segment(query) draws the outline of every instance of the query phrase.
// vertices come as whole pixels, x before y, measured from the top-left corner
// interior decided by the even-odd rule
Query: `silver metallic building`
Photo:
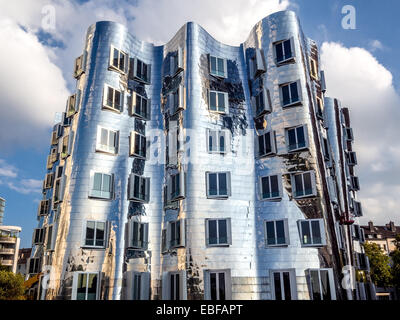
[[[69,98],[61,121],[54,126],[42,198],[38,211],[38,228],[34,230],[32,255],[29,266],[31,276],[43,272],[38,292],[39,299],[324,299],[368,299],[374,296],[368,269],[368,261],[360,244],[363,240],[362,230],[354,223],[361,214],[361,205],[355,198],[360,185],[354,171],[356,156],[350,147],[353,138],[348,111],[335,99],[325,97],[325,82],[315,42],[304,36],[294,12],[284,11],[272,14],[257,23],[244,43],[237,47],[221,44],[197,24],[189,22],[164,46],[156,46],[136,39],[121,24],[101,21],[89,27],[83,53],[75,62],[76,92]]]

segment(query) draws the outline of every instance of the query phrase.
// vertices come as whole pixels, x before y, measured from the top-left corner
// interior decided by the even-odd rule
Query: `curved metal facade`
[[[157,47],[133,38],[124,26],[111,22],[98,22],[88,29],[81,70],[76,76],[75,112],[69,116],[68,106],[61,123],[54,126],[59,142],[69,135],[68,146],[58,143],[59,155],[48,163],[48,174],[53,173],[56,181],[58,166],[63,166],[63,178],[57,190],[63,197],[54,201],[55,185],[44,189],[44,198],[53,202],[48,212],[39,211],[40,229],[53,225],[53,247],[48,239],[34,242],[35,248],[32,259],[42,256],[41,265],[51,266],[52,284],[42,296],[48,299],[75,299],[82,288],[86,299],[91,292],[79,285],[85,272],[96,274],[96,299],[228,299],[315,299],[316,289],[310,282],[312,271],[329,269],[330,291],[327,295],[332,299],[353,298],[352,293],[340,288],[341,268],[352,260],[349,230],[344,249],[338,247],[336,224],[349,222],[340,218],[351,210],[345,207],[347,192],[333,193],[331,178],[342,191],[344,171],[344,146],[337,143],[335,105],[327,97],[323,111],[324,80],[319,71],[318,51],[314,42],[304,37],[297,18],[290,10],[269,15],[254,26],[246,42],[238,47],[221,44],[195,23],[186,23],[166,45]],[[112,191],[109,200],[91,196],[95,172],[112,176]],[[105,243],[98,247],[87,247],[87,221],[105,222]],[[101,127],[117,133],[112,154],[98,151]],[[149,179],[149,186],[143,188],[146,200],[132,199],[131,174]],[[132,117],[131,104],[138,94],[150,104],[150,117]],[[140,133],[146,140],[146,156],[132,156],[130,140],[132,132]],[[110,97],[108,85],[121,93],[122,108],[115,110],[103,107]],[[212,152],[210,132],[224,132],[217,145],[224,152]],[[144,67],[136,59],[146,64],[150,81],[143,81],[135,77]],[[306,224],[312,220],[318,225],[320,236],[305,231]],[[295,132],[296,143],[303,146],[294,150],[289,144],[295,128],[305,128]],[[279,64],[279,44],[287,57],[290,46],[290,59]],[[279,241],[277,221],[284,226],[284,241]],[[260,114],[255,99],[261,95],[265,111]],[[141,246],[131,244],[132,231],[139,235]],[[213,179],[219,179],[216,187],[224,196],[213,196]],[[275,175],[278,187],[273,198],[264,188],[274,188]],[[110,67],[113,63],[120,64],[123,58],[124,73]],[[223,112],[215,112],[213,99],[224,106]],[[343,166],[332,175],[332,162]],[[262,155],[259,148],[268,146],[272,151]],[[272,222],[276,238],[267,235]],[[288,92],[293,103],[285,105]],[[217,242],[212,242],[213,232],[217,234]],[[217,68],[223,75],[212,74]]]

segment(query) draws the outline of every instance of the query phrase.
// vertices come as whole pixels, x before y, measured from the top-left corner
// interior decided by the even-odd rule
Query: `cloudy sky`
[[[329,96],[339,98],[350,110],[359,164],[357,168],[361,186],[359,194],[364,210],[363,223],[371,219],[380,225],[391,220],[400,225],[397,197],[400,191],[400,127],[397,123],[400,119],[400,68],[398,63],[400,44],[396,35],[400,34],[400,26],[397,17],[400,7],[399,1],[361,0],[344,1],[296,0],[125,0],[113,1],[97,0],[75,1],[53,0],[0,0],[0,85],[0,196],[7,199],[4,224],[23,226],[22,246],[30,247],[32,231],[36,223],[37,206],[41,196],[41,187],[50,140],[51,127],[56,113],[64,110],[67,97],[73,91],[75,82],[72,76],[73,60],[82,53],[84,36],[88,26],[98,20],[113,20],[127,25],[131,32],[140,39],[159,44],[167,42],[186,21],[194,21],[200,24],[216,38],[228,44],[237,45],[244,41],[254,24],[267,15],[278,10],[291,9],[298,14],[305,34],[316,41],[320,47],[323,65],[325,70]],[[356,30],[342,29],[342,7],[350,3],[356,8]]]

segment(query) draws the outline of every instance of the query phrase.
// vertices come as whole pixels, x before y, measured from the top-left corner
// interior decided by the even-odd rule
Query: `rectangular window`
[[[352,128],[348,127],[349,128],[345,128],[345,136],[347,141],[353,141],[354,139],[353,132]]]
[[[130,156],[139,157],[137,158],[145,159],[147,154],[147,140],[145,136],[137,132],[132,131],[130,135]]]
[[[150,120],[151,118],[151,99],[146,98],[139,94],[135,92],[132,92],[131,98],[130,113],[131,116],[134,116],[144,120]]]
[[[230,270],[205,270],[205,300],[232,300],[231,293],[231,279]]]
[[[318,65],[316,60],[310,57],[310,74],[313,79],[318,80]]]
[[[206,226],[205,224],[206,230],[206,246],[228,246],[232,244],[231,237],[231,218],[225,219],[205,219]]]
[[[67,117],[69,117],[74,114],[75,114],[77,110],[76,105],[77,104],[76,99],[76,94],[69,96],[67,103]]]
[[[150,273],[148,272],[128,271],[124,274],[127,282],[126,289],[126,293],[125,300],[149,300],[150,286]]]
[[[96,172],[91,172],[91,188],[89,196],[94,198],[111,199],[113,196],[113,176],[112,174],[108,174]]]
[[[275,48],[275,52],[276,62],[278,65],[283,64],[287,62],[291,62],[294,61],[294,51],[292,48],[293,46],[292,39],[288,39],[286,40],[285,40],[274,43]]]
[[[268,156],[274,154],[276,154],[275,131],[270,131],[265,133],[258,136],[257,135],[257,140],[258,140],[256,145],[257,157],[263,157]]]
[[[44,240],[45,232],[45,228],[38,228],[34,229],[32,244],[33,242],[33,245],[38,245],[43,244],[45,239]]]
[[[356,153],[352,151],[346,153],[347,157],[347,162],[349,166],[353,166],[357,164],[357,160]]]
[[[83,72],[84,74],[84,54],[75,59],[74,70],[74,78],[79,78],[79,77]]]
[[[173,54],[170,57],[170,76],[173,77],[177,74],[184,69],[183,64],[183,51],[182,47],[179,47],[177,51]]]
[[[263,115],[268,112],[271,112],[271,105],[269,95],[269,90],[263,88],[253,97],[252,98],[252,104],[253,110],[255,117],[258,117]]]
[[[228,148],[230,144],[230,131],[228,130],[215,130],[207,129],[207,149],[209,153],[221,153],[223,154],[228,152]]]
[[[254,56],[250,59],[250,78],[255,78],[266,71],[265,63],[264,54],[263,50],[261,49],[256,48]]]
[[[134,70],[133,74],[135,79],[146,84],[150,84],[151,80],[151,65],[147,64],[140,60],[136,58],[134,58]]]
[[[288,222],[286,218],[282,220],[277,220],[265,221],[265,230],[266,246],[285,246],[289,245],[289,243]]]
[[[206,172],[207,186],[207,197],[210,198],[225,198],[229,197],[231,192],[230,189],[230,172],[216,172],[214,173],[210,172]]]
[[[54,223],[53,225],[49,225],[47,228],[46,243],[46,248],[48,251],[53,250],[54,250],[55,247],[56,233],[57,228],[56,230]]]
[[[286,142],[288,146],[288,152],[301,150],[307,148],[308,148],[308,136],[307,127],[306,125],[302,125],[297,127],[286,129]]]
[[[350,180],[351,188],[353,191],[357,191],[360,190],[359,179],[357,176],[350,176]]]
[[[298,224],[300,231],[301,240],[302,246],[321,246],[326,245],[325,232],[324,224],[323,219],[308,219],[306,220],[298,220]]]
[[[168,247],[171,248],[180,247],[185,246],[185,220],[181,219],[178,220],[169,222],[168,223],[168,231],[167,229],[168,237]]]
[[[54,184],[53,199],[53,204],[55,204],[62,201],[63,200],[64,186],[64,178],[62,177],[56,179]]]
[[[41,272],[42,266],[42,259],[39,257],[35,257],[37,258],[30,258],[29,261],[29,274],[37,274]]]
[[[301,104],[300,90],[300,84],[299,80],[294,82],[288,83],[280,85],[280,91],[281,95],[282,107],[287,107],[296,105]]]
[[[147,203],[149,202],[150,192],[150,178],[137,175],[138,174],[130,174],[129,179],[129,184],[128,188],[129,200],[135,201],[138,202]]]
[[[315,175],[314,171],[309,171],[307,172],[295,174],[292,175],[292,186],[293,194],[295,198],[299,198],[311,196],[316,196],[316,190]]]
[[[179,111],[185,109],[185,91],[184,87],[181,83],[178,88],[172,92],[169,93],[166,98],[167,107],[170,112],[170,115],[173,115]]]
[[[43,188],[44,189],[49,189],[53,187],[54,178],[54,174],[52,173],[48,173],[48,175],[47,173],[44,181]]]
[[[113,130],[98,126],[97,129],[97,134],[96,151],[98,151],[113,154],[117,154],[118,152],[119,135],[119,131]]]
[[[322,99],[318,97],[316,97],[316,104],[317,108],[316,113],[317,118],[321,120],[324,120],[324,107]]]
[[[184,150],[184,135],[183,128],[180,126],[179,121],[171,120],[170,119],[167,137],[167,150],[168,148],[167,157],[168,155],[167,163],[173,165],[177,165],[178,163],[178,153],[183,152]]]
[[[354,215],[354,216],[359,217],[363,216],[363,214],[361,204],[360,202],[353,199],[352,200],[353,205],[353,209],[352,211]]]
[[[328,142],[327,138],[322,137],[324,138],[322,138],[323,145],[323,149],[324,159],[325,161],[329,161],[330,159],[330,151]]]
[[[332,269],[309,269],[308,271],[310,291],[310,295],[312,300],[336,300],[336,296],[333,278],[333,274]]]
[[[58,136],[57,131],[53,131],[52,134],[51,141],[51,145],[56,145],[58,142]]]
[[[214,111],[222,113],[228,113],[229,111],[229,103],[228,94],[227,92],[223,92],[211,90],[209,92],[209,109],[210,111]]]
[[[50,160],[52,164],[58,160],[58,149],[57,147],[53,147],[52,149],[51,147],[50,154]]]
[[[183,172],[178,172],[180,173],[172,174],[170,175],[168,183],[168,188],[169,192],[168,196],[168,200],[171,201],[179,200],[185,197],[185,173]]]
[[[87,221],[86,224],[85,235],[85,239],[84,246],[87,247],[95,247],[104,248],[106,244],[106,223],[101,221]]]
[[[97,300],[98,298],[99,273],[95,272],[96,273],[84,272],[74,272],[73,278],[72,293],[72,300]]]
[[[296,279],[295,270],[272,270],[271,272],[270,281],[272,289],[272,295],[273,299],[278,301],[285,300],[295,300],[297,292],[296,283]]]
[[[336,236],[339,249],[345,249],[345,238],[343,232],[344,232],[343,229],[342,225],[338,222],[336,222],[335,225]]]
[[[180,294],[180,290],[181,286],[180,282],[180,273],[170,273],[169,282],[170,280],[170,300],[179,300],[181,299]]]
[[[265,176],[260,178],[260,191],[261,199],[266,200],[280,199],[282,197],[281,194],[281,180],[280,182],[281,177],[277,175],[271,175],[269,176]]]
[[[50,212],[50,201],[49,199],[47,200],[41,200],[39,206],[39,210],[38,215],[40,216],[44,216],[49,214]]]
[[[111,46],[110,57],[110,62],[109,66],[113,69],[122,73],[126,73],[128,64],[128,55],[122,51],[118,49],[113,46]]]
[[[122,110],[123,93],[121,91],[107,85],[106,84],[104,88],[103,103],[103,107],[114,111],[121,112]]]
[[[132,220],[129,220],[129,242],[128,247],[131,248],[142,250],[147,250],[148,246],[149,239],[148,234],[149,225],[150,224],[136,221]]]
[[[210,55],[209,58],[210,74],[216,76],[216,77],[227,78],[227,59],[220,58],[213,56]]]

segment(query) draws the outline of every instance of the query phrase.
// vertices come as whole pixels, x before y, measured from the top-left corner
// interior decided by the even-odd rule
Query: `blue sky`
[[[41,198],[41,182],[45,174],[45,166],[49,145],[52,121],[55,112],[63,111],[68,94],[74,90],[74,80],[71,75],[73,61],[81,52],[86,28],[96,20],[113,20],[126,24],[138,38],[159,44],[169,40],[185,21],[196,21],[218,39],[235,45],[243,42],[251,28],[263,17],[276,10],[288,8],[297,12],[305,34],[316,41],[321,48],[322,60],[326,62],[328,93],[333,93],[348,106],[354,123],[355,147],[359,154],[360,197],[364,210],[363,223],[371,219],[379,223],[385,223],[391,219],[400,224],[397,214],[398,208],[394,198],[400,190],[400,170],[396,155],[400,156],[400,147],[396,139],[399,133],[396,122],[399,111],[400,70],[398,65],[400,24],[397,16],[400,9],[400,2],[378,0],[358,1],[284,0],[252,0],[210,1],[157,0],[120,1],[90,0],[75,2],[59,0],[49,1],[40,0],[36,1],[23,0],[12,2],[0,0],[0,39],[10,39],[10,35],[18,34],[10,45],[9,53],[0,53],[0,96],[5,97],[0,107],[2,116],[0,120],[0,196],[6,199],[6,206],[4,224],[22,226],[22,247],[30,247],[33,228],[37,224],[36,217],[38,202]],[[356,30],[346,30],[341,27],[342,6],[352,4],[356,10]],[[49,4],[55,8],[57,27],[53,30],[43,30],[41,23],[43,7]],[[25,54],[30,65],[16,64],[11,68],[8,64],[19,50],[22,58]],[[13,82],[5,81],[14,72],[20,77]]]

